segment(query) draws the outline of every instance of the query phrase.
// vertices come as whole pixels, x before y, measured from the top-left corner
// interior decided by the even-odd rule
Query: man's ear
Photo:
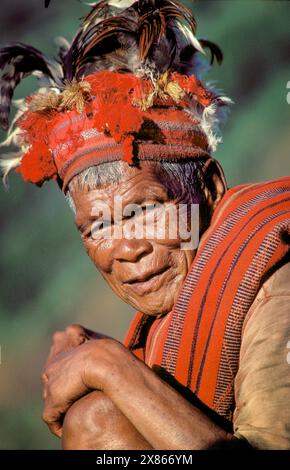
[[[205,163],[203,167],[204,187],[205,196],[211,210],[211,214],[213,212],[221,200],[225,193],[227,189],[227,185],[224,173],[222,168],[218,161],[210,157]]]

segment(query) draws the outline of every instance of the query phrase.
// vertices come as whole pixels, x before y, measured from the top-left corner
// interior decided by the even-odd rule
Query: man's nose
[[[115,260],[122,262],[137,262],[141,258],[146,255],[152,252],[153,250],[152,244],[148,240],[130,239],[120,239],[115,247],[115,251],[114,256]]]

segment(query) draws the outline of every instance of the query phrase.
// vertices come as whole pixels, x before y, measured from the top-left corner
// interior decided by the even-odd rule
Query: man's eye
[[[156,209],[156,205],[154,204],[148,204],[144,206],[142,206],[142,210],[147,211],[145,212],[149,212],[152,211]]]
[[[155,204],[149,204],[141,206],[140,206],[136,209],[131,209],[133,210],[129,211],[123,215],[123,220],[126,220],[135,218],[141,215],[147,214],[148,212],[152,211],[157,208],[156,207]]]
[[[98,234],[100,231],[111,226],[111,221],[107,221],[106,220],[102,221],[97,221],[92,224],[91,231],[91,237],[94,238],[94,235]]]

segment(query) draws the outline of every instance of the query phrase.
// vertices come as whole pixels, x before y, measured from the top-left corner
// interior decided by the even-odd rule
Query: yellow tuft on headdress
[[[61,100],[61,107],[62,107],[61,111],[68,110],[76,109],[79,114],[83,112],[85,104],[90,97],[91,89],[91,84],[84,80],[79,81],[75,80],[68,82],[65,88],[61,95],[62,99]]]
[[[49,93],[38,93],[34,95],[29,105],[29,111],[35,112],[46,115],[48,115],[59,112],[69,111],[75,109],[80,113],[83,112],[85,104],[89,99],[91,95],[91,86],[87,81],[83,80],[80,81],[74,80],[72,82],[68,82],[61,93],[53,91]]]

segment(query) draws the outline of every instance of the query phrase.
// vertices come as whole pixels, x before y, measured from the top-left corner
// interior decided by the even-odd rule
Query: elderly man
[[[289,413],[285,407],[290,395],[289,369],[286,347],[290,331],[288,310],[290,269],[289,252],[290,177],[268,182],[228,188],[220,165],[211,155],[220,139],[216,134],[216,125],[229,100],[204,86],[198,78],[198,55],[207,46],[221,62],[221,52],[215,44],[195,39],[195,20],[185,7],[169,0],[141,1],[117,4],[112,1],[98,3],[89,14],[68,50],[62,44],[61,67],[45,59],[39,51],[20,44],[2,49],[0,65],[6,67],[1,84],[1,121],[6,124],[13,89],[22,76],[36,70],[54,86],[29,97],[7,139],[20,147],[19,153],[2,161],[4,179],[13,168],[26,180],[41,186],[46,180],[55,179],[74,210],[76,224],[88,255],[114,292],[137,311],[123,344],[117,341],[75,325],[55,334],[43,377],[45,407],[43,417],[52,432],[61,438],[64,449],[205,449],[222,447],[290,448]]]

